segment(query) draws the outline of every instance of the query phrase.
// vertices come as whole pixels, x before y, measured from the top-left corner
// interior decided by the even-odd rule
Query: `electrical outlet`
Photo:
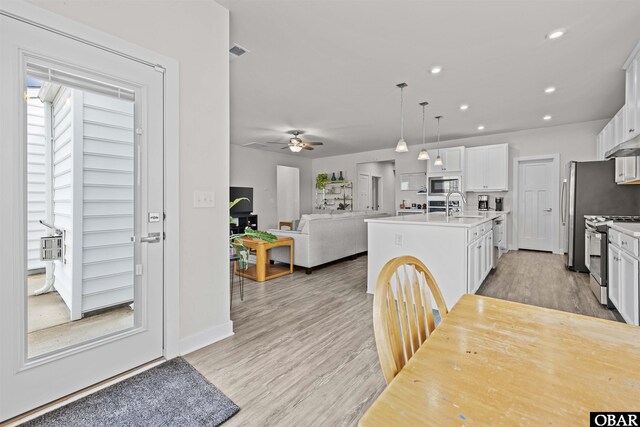
[[[194,191],[194,195],[193,208],[211,208],[215,207],[215,192],[203,191]]]
[[[399,246],[402,246],[403,242],[403,235],[401,234],[395,234],[395,244]]]

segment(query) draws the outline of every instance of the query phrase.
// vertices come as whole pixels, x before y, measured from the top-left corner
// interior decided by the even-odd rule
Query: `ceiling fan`
[[[289,148],[293,152],[299,152],[304,149],[305,150],[314,150],[313,146],[322,146],[324,142],[304,142],[299,136],[304,134],[304,131],[296,130],[291,130],[286,133],[294,136],[290,138],[288,143],[278,142],[267,142],[270,144],[286,144],[286,146],[281,148],[284,149]]]

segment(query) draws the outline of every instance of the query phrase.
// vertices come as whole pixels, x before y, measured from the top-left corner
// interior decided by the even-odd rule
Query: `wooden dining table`
[[[381,394],[360,420],[361,426],[589,426],[590,411],[640,411],[640,328],[626,324],[491,298],[468,294],[463,296],[432,334]]]

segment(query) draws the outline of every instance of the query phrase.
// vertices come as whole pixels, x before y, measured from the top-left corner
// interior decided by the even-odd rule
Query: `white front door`
[[[0,131],[0,222],[3,232],[0,241],[0,422],[163,356],[163,72],[150,66],[0,14],[0,112],[3,122]],[[41,247],[49,259],[41,263],[29,262],[40,257]]]
[[[553,159],[548,159],[527,161],[519,163],[518,192],[518,240],[520,249],[527,249],[545,251],[553,251],[553,209],[556,205],[553,200]]]
[[[370,176],[367,174],[359,174],[358,187],[358,210],[367,210],[371,209],[370,196],[370,188],[369,190],[370,182]]]

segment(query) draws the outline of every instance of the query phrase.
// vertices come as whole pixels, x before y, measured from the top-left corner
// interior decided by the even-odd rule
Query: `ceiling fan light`
[[[417,160],[429,160],[430,158],[430,157],[427,150],[424,147],[419,153]]]
[[[298,145],[292,145],[289,147],[292,152],[296,152],[296,153],[301,151],[302,149],[302,147]]]
[[[443,164],[442,158],[438,155],[435,160],[434,163],[435,166],[442,166]]]
[[[395,150],[395,151],[399,153],[404,152],[408,152],[408,147],[406,142],[402,137],[398,142],[396,147]]]

